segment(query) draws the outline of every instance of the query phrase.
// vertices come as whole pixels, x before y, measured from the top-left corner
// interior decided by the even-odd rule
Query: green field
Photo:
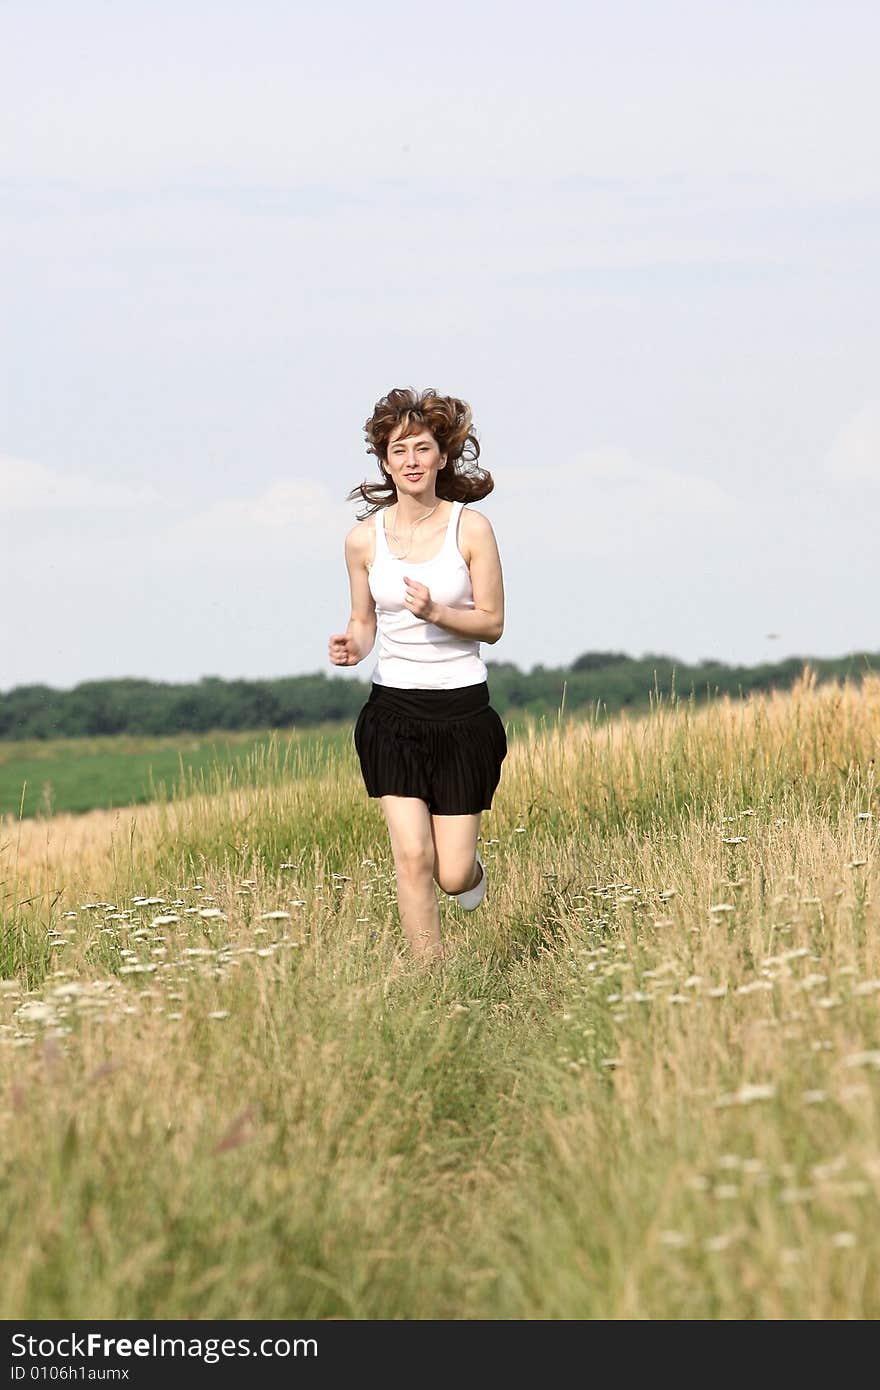
[[[353,720],[300,729],[184,734],[166,738],[135,737],[124,735],[76,739],[0,741],[0,816],[44,817],[65,812],[75,813],[143,804],[204,788],[219,776],[225,786],[248,782],[257,766],[261,778],[275,773],[283,779],[294,763],[308,775],[325,775],[352,744]],[[512,738],[527,721],[519,714],[505,721]]]
[[[0,839],[0,1174],[4,1210],[0,1318],[249,1319],[876,1318],[880,1313],[880,805],[874,771],[880,732],[880,677],[855,688],[802,681],[793,692],[695,709],[664,702],[643,719],[520,729],[480,835],[489,895],[472,915],[441,894],[442,927],[450,958],[431,967],[414,962],[401,936],[388,834],[378,804],[366,797],[350,740],[315,752],[275,740],[247,750],[240,773],[218,763],[195,786],[134,810],[5,821]]]
[[[249,761],[274,744],[302,751],[317,771],[324,772],[351,733],[351,726],[330,725],[302,731],[243,732],[158,738],[119,736],[20,742],[0,742],[0,815],[40,816],[147,803],[203,784],[221,768],[233,778],[246,778]],[[284,776],[283,754],[279,768]]]

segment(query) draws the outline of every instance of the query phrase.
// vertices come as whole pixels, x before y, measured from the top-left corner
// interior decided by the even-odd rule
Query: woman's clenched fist
[[[352,666],[358,663],[361,659],[352,636],[347,634],[332,634],[328,646],[329,658],[332,664],[342,666]]]

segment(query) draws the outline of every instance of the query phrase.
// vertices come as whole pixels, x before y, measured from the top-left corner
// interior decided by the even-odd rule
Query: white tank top
[[[442,548],[430,561],[418,563],[396,557],[389,548],[384,527],[384,508],[374,514],[376,540],[374,560],[369,572],[369,585],[376,607],[378,658],[371,677],[374,684],[410,689],[452,689],[487,681],[487,667],[479,655],[480,641],[461,637],[414,615],[405,605],[406,588],[404,574],[428,587],[433,601],[456,608],[471,609],[475,607],[469,569],[457,543],[458,518],[465,503],[454,501]]]

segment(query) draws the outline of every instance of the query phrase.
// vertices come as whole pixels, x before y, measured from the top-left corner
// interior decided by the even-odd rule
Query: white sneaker
[[[485,867],[478,850],[476,856],[476,862],[481,866],[482,876],[476,886],[457,894],[451,894],[462,908],[467,911],[473,910],[481,904],[486,895],[487,881]]]

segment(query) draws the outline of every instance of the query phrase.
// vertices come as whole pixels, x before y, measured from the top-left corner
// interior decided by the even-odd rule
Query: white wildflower
[[[823,973],[810,973],[803,978],[798,984],[798,988],[804,991],[810,991],[819,985],[827,982],[827,975]]]
[[[713,1253],[723,1252],[740,1237],[741,1233],[738,1231],[730,1231],[704,1240],[703,1244],[703,1248],[706,1252]]]
[[[856,1246],[857,1242],[857,1237],[853,1232],[847,1231],[840,1231],[833,1234],[831,1238],[831,1244],[837,1248],[852,1248]]]
[[[662,1244],[670,1248],[676,1249],[685,1247],[688,1243],[688,1238],[680,1232],[673,1230],[664,1230],[659,1233],[659,1239]]]
[[[867,1066],[876,1069],[880,1069],[880,1050],[868,1050],[854,1053],[847,1056],[842,1059],[842,1065],[849,1067],[858,1067]]]
[[[39,1000],[24,1002],[15,1012],[15,1016],[31,1021],[39,1022],[54,1019],[55,1011],[49,1003]]]
[[[742,1106],[761,1101],[774,1099],[776,1092],[775,1084],[746,1084],[737,1091],[725,1094],[717,1098],[714,1103],[714,1108],[721,1108],[735,1105]]]

